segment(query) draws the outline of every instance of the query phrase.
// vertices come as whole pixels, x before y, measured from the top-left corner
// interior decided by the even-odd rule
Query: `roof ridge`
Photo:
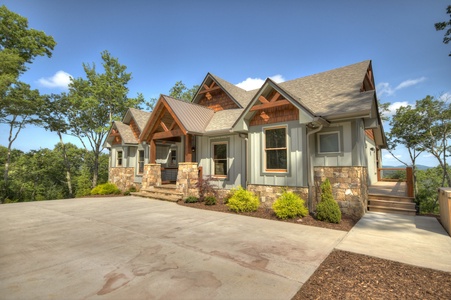
[[[160,95],[165,98],[170,98],[170,99],[178,101],[184,103],[200,107],[210,110],[214,111],[214,110],[207,107],[199,104],[197,103],[188,102],[181,99],[174,98],[174,97],[163,94]]]

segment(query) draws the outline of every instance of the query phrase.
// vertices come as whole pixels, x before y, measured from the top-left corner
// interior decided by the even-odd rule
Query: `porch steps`
[[[416,211],[415,204],[412,197],[400,196],[395,196],[379,194],[368,194],[368,211],[391,213],[407,215],[412,215],[412,216],[416,215]]]
[[[166,201],[176,202],[180,200],[182,200],[183,194],[184,193],[177,192],[176,187],[177,186],[173,185],[167,184],[169,185],[163,185],[156,187],[148,187],[150,188],[143,189],[139,192],[130,193],[133,195],[148,198]]]

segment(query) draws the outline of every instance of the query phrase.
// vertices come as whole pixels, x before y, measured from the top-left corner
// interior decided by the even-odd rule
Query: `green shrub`
[[[237,212],[247,212],[256,211],[260,205],[258,197],[253,193],[244,189],[240,185],[234,192],[232,196],[228,201],[227,205],[230,210]]]
[[[232,189],[224,196],[223,201],[224,204],[227,204],[230,198],[232,197],[235,190],[236,189]]]
[[[132,195],[130,194],[132,193],[128,190],[124,192],[123,195],[126,196]]]
[[[305,201],[297,195],[292,192],[283,192],[283,194],[273,203],[272,208],[278,218],[283,219],[298,217],[298,216],[303,217],[308,215],[308,210],[305,206]]]
[[[333,197],[332,192],[332,188],[329,179],[326,179],[321,185],[321,200],[318,204],[316,208],[318,220],[325,221],[332,223],[339,223],[341,220],[341,212],[338,204]]]
[[[199,202],[199,199],[196,197],[194,196],[190,196],[186,198],[184,202],[187,203],[195,203]]]
[[[97,186],[91,190],[91,195],[106,195],[117,194],[121,194],[121,191],[115,184],[111,183],[105,183]]]
[[[131,187],[127,190],[131,193],[132,192],[137,192],[137,188],[134,186],[130,186]]]
[[[206,196],[204,202],[205,200],[205,205],[215,205],[217,201],[216,198],[217,197],[211,196]]]

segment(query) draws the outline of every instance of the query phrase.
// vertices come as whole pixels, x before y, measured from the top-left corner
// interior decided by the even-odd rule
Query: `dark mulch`
[[[338,250],[334,250],[325,260],[291,300],[310,299],[451,299],[451,273],[413,266],[392,261]]]
[[[338,230],[347,231],[351,230],[353,226],[357,223],[358,219],[354,219],[343,214],[342,219],[339,224],[329,223],[321,221],[315,219],[313,215],[309,215],[305,217],[301,218],[297,218],[285,220],[278,219],[274,212],[269,208],[261,207],[255,212],[249,212],[237,213],[230,211],[226,205],[222,203],[217,203],[219,204],[209,206],[204,204],[203,202],[195,203],[184,203],[182,200],[177,203],[180,205],[196,208],[228,213],[244,215],[254,217],[279,221],[318,227]]]

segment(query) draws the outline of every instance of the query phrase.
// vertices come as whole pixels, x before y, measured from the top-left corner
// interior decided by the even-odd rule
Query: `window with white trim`
[[[213,157],[213,167],[212,174],[215,176],[222,177],[226,177],[228,172],[228,154],[227,149],[228,145],[227,142],[223,142],[219,143],[213,143],[212,145]]]
[[[138,174],[142,174],[144,170],[144,150],[138,150]]]
[[[117,166],[122,166],[123,160],[123,151],[117,151]]]
[[[265,169],[266,171],[285,172],[287,171],[287,127],[278,127],[276,128],[267,128],[263,131],[265,132],[264,149]]]
[[[330,132],[318,133],[318,153],[321,154],[330,154],[339,153],[341,152],[340,137],[340,132],[338,131],[332,131],[334,132]]]

